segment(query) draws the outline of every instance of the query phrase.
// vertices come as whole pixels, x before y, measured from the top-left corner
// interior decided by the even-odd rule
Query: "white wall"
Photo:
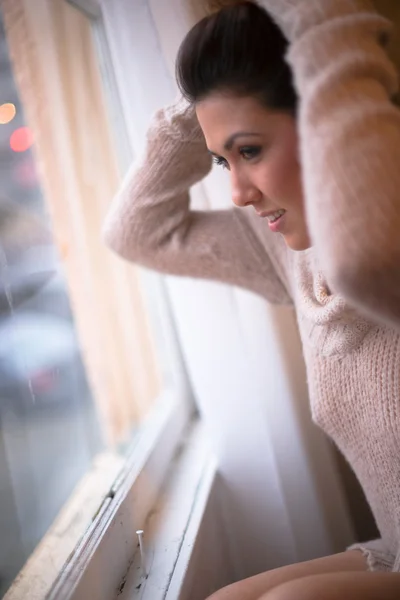
[[[290,309],[270,309],[263,300],[247,292],[213,283],[167,277],[167,285],[181,345],[194,393],[220,463],[222,514],[237,579],[285,563],[310,558],[342,549],[353,537],[338,478],[327,441],[310,423],[305,373],[295,321]],[[125,114],[133,147],[140,147],[150,115],[158,106],[174,98],[173,65],[178,46],[190,24],[190,14],[184,1],[134,0],[115,0],[102,3]],[[212,174],[204,185],[196,186],[195,204],[216,206],[229,204],[229,190],[220,175]]]
[[[232,582],[236,577],[231,558],[231,544],[229,544],[226,530],[223,520],[223,507],[221,503],[221,480],[217,476],[212,489],[201,522],[200,528],[191,551],[190,559],[179,592],[179,600],[203,600],[216,591]],[[173,600],[177,600],[175,590],[169,590],[169,596]]]

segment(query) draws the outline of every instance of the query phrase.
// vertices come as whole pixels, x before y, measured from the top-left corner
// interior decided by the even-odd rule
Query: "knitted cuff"
[[[191,104],[184,98],[180,97],[177,101],[162,110],[164,123],[168,127],[170,135],[175,138],[180,139],[185,142],[194,142],[202,140],[204,141],[204,137],[195,112],[195,106]]]

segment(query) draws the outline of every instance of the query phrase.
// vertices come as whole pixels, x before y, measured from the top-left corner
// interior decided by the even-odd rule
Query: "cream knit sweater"
[[[247,288],[275,303],[294,303],[306,362],[313,420],[336,442],[359,478],[375,516],[382,539],[362,546],[371,569],[400,570],[400,113],[389,101],[397,89],[397,75],[384,50],[390,26],[362,0],[263,0],[290,40],[289,60],[300,96],[299,127],[307,216],[313,247],[299,254],[287,249],[282,238],[272,233],[251,209],[199,212],[189,210],[189,187],[206,175],[212,165],[193,110],[182,102],[157,113],[149,130],[146,151],[139,165],[132,168],[110,212],[104,232],[108,245],[125,258],[168,273],[219,280]]]

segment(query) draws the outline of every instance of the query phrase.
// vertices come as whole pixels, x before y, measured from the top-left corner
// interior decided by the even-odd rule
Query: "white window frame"
[[[59,600],[63,597],[70,598],[78,583],[82,583],[82,574],[91,574],[91,568],[106,557],[108,569],[104,590],[109,589],[111,597],[121,579],[126,572],[137,547],[137,540],[131,533],[143,527],[149,512],[156,503],[168,469],[185,438],[185,434],[198,420],[190,386],[178,342],[164,277],[141,268],[140,277],[146,300],[150,306],[149,317],[156,340],[155,344],[162,370],[162,392],[132,442],[123,468],[102,503],[75,551],[61,571],[48,596]],[[114,68],[111,58],[99,0],[64,0],[83,12],[92,23],[95,42],[97,46],[100,66],[114,134],[118,142],[116,149],[121,169],[125,169],[142,146],[145,128],[139,143],[137,128],[143,127],[143,119],[125,119],[126,110],[122,106]],[[27,568],[23,569],[5,597],[15,600],[21,598],[27,583],[25,577],[35,571],[35,552]],[[42,600],[43,590],[39,582],[32,581],[30,596],[33,600]]]
[[[152,458],[152,452],[162,454],[166,449],[161,441],[161,437],[165,434],[173,453],[182,441],[182,433],[196,416],[196,412],[191,390],[178,341],[164,277],[144,269],[140,269],[140,277],[146,300],[150,308],[150,320],[153,326],[151,331],[156,338],[156,347],[164,376],[162,383],[163,389],[153,412],[147,419],[148,426],[143,426],[140,436],[148,448],[145,454],[146,460]],[[99,60],[111,122],[112,132],[117,141],[115,145],[121,169],[125,171],[136,155],[142,150],[146,125],[143,129],[143,119],[132,117],[132,109],[129,105],[129,119],[126,114],[121,97],[121,88],[117,81],[115,65],[111,56],[100,0],[65,0],[86,14],[91,21],[98,52]],[[134,439],[133,459],[136,463],[138,448]],[[160,438],[160,449],[156,440]],[[137,137],[143,138],[140,142]]]
[[[168,468],[184,438],[184,434],[197,417],[190,386],[181,354],[170,307],[170,303],[164,277],[140,268],[140,277],[145,296],[150,306],[150,320],[154,326],[151,330],[156,337],[156,347],[163,370],[162,393],[155,403],[155,407],[141,428],[122,472],[106,497],[92,525],[82,541],[67,569],[61,575],[59,582],[64,592],[76,583],[76,573],[82,573],[83,566],[90,573],[89,564],[105,552],[115,564],[112,580],[119,581],[118,575],[126,571],[127,561],[132,557],[136,548],[136,539],[132,538],[132,525],[136,529],[142,528],[150,511],[156,502]],[[122,170],[126,169],[133,159],[142,149],[146,128],[144,119],[132,116],[132,107],[130,101],[128,108],[124,103],[115,62],[110,51],[108,34],[103,17],[103,8],[99,0],[65,0],[87,15],[92,24],[113,131],[116,139],[116,149]],[[106,531],[110,532],[106,540],[103,536]],[[56,591],[55,597],[59,598],[60,591]],[[118,522],[118,527],[113,527],[114,522]],[[127,532],[121,537],[120,531]]]

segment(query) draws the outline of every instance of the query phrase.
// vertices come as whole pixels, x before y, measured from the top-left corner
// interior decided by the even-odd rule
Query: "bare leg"
[[[258,600],[262,595],[287,582],[309,576],[342,572],[363,572],[367,571],[367,565],[365,559],[360,551],[350,551],[306,562],[298,563],[269,571],[263,573],[231,585],[220,590],[211,596],[208,600]]]
[[[314,575],[284,583],[261,596],[258,600],[400,600],[400,573],[339,572],[328,574]]]

